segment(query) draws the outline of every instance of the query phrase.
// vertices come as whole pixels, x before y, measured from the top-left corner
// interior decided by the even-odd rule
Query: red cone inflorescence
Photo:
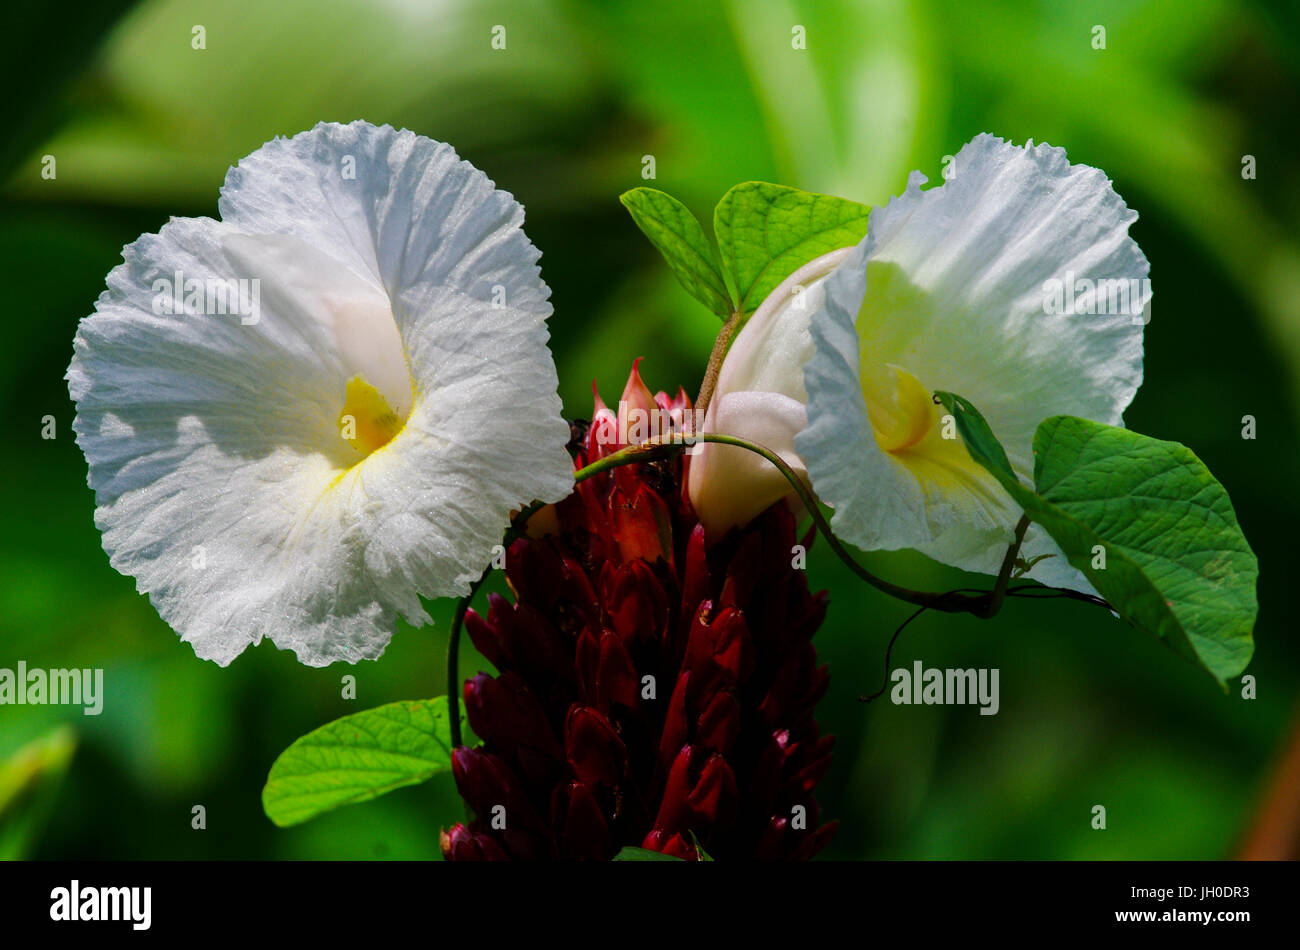
[[[833,737],[820,737],[813,710],[829,684],[810,641],[826,613],[826,593],[810,594],[803,572],[795,567],[796,519],[783,501],[746,526],[709,545],[683,491],[683,456],[626,466],[586,480],[563,502],[534,516],[529,535],[509,546],[505,572],[515,603],[492,594],[486,618],[470,611],[465,627],[479,651],[500,671],[496,677],[481,673],[463,685],[468,722],[483,743],[454,750],[454,780],[475,818],[442,833],[446,859],[610,859],[625,846],[637,846],[689,859],[697,858],[696,843],[714,859],[800,860],[810,858],[830,839],[835,824],[820,826],[814,788],[829,767]],[[575,426],[575,464],[579,467],[663,430],[639,431],[651,413],[678,428],[692,408],[685,394],[651,396],[634,366],[623,397],[624,423],[597,399],[592,424]]]

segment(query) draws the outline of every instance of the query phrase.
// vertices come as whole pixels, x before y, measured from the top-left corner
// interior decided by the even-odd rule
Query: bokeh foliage
[[[265,643],[223,670],[194,658],[101,552],[63,377],[77,320],[88,313],[123,245],[175,215],[214,215],[224,169],[268,139],[327,119],[389,122],[449,142],[524,203],[556,309],[551,328],[567,413],[587,416],[593,377],[614,398],[634,356],[654,388],[697,385],[718,320],[681,290],[617,200],[626,189],[649,183],[682,199],[702,220],[731,184],[756,178],[882,205],[917,167],[937,181],[943,159],[980,131],[1067,146],[1072,160],[1102,166],[1140,217],[1132,232],[1151,261],[1155,302],[1147,336],[1146,381],[1125,421],[1140,432],[1189,444],[1226,486],[1262,567],[1254,701],[1220,693],[1205,675],[1086,604],[1011,602],[995,621],[924,615],[905,632],[892,665],[1000,667],[1002,712],[857,702],[880,684],[885,643],[909,610],[866,589],[815,545],[810,577],[833,593],[830,616],[817,641],[833,679],[820,719],[841,743],[822,797],[828,814],[843,820],[831,857],[1197,858],[1229,855],[1251,814],[1296,704],[1300,654],[1283,596],[1300,526],[1296,444],[1300,362],[1299,28],[1294,4],[1138,0],[1061,4],[1029,0],[580,2],[157,0],[46,5],[23,1],[14,6],[5,43],[9,121],[0,160],[0,257],[9,294],[0,388],[7,428],[0,561],[0,666],[104,667],[107,697],[99,718],[69,707],[0,707],[0,758],[65,723],[77,732],[76,756],[30,853],[40,857],[434,857],[438,828],[461,809],[448,777],[290,829],[276,829],[261,812],[260,790],[273,757],[298,735],[359,708],[444,692],[442,653],[452,605],[443,603],[431,630],[401,629],[381,662],[312,671]],[[903,552],[866,558],[876,572],[921,588],[961,587],[974,580]],[[1092,831],[1090,808],[1107,806],[1108,831]],[[357,701],[341,699],[340,677],[357,675]],[[1259,439],[1241,440],[1242,415],[1257,417]],[[190,830],[192,806],[206,807],[208,831]],[[57,418],[58,438],[40,440],[43,415]],[[58,179],[40,178],[43,155],[56,156]],[[806,27],[807,50],[791,49],[793,25]],[[206,50],[190,48],[194,24],[206,27]],[[1255,156],[1258,178],[1242,179],[1243,155]],[[489,44],[496,24],[507,27],[505,51]],[[1106,27],[1106,50],[1093,49],[1093,26]],[[657,179],[643,181],[644,156],[654,156]],[[463,671],[485,664],[469,650]]]

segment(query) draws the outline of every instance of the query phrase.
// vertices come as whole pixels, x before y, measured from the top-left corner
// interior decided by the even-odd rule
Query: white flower
[[[1135,217],[1099,169],[1069,163],[1063,150],[1045,145],[1017,147],[983,134],[958,152],[951,181],[922,193],[923,176],[914,173],[904,194],[871,214],[867,236],[823,283],[825,303],[811,319],[815,353],[805,367],[808,425],[794,440],[818,495],[835,509],[832,526],[841,537],[865,549],[915,548],[942,562],[976,572],[996,573],[1021,511],[990,475],[971,459],[959,437],[945,438],[941,408],[931,401],[934,390],[952,391],[970,400],[985,416],[1017,473],[1032,484],[1034,431],[1046,416],[1068,414],[1117,425],[1142,380],[1143,326],[1150,297],[1147,260],[1126,232]],[[1091,590],[1085,579],[1067,563],[1047,534],[1032,526],[1021,555],[1057,554],[1038,563],[1028,576],[1048,584]]]
[[[823,285],[828,275],[853,249],[845,248],[828,253],[803,266],[772,291],[737,334],[724,361],[700,431],[737,436],[771,449],[802,476],[806,475],[803,462],[795,452],[794,437],[806,424],[804,367],[814,352],[809,326],[811,315],[823,306]],[[692,505],[711,538],[747,522],[792,491],[785,477],[765,459],[743,448],[699,442],[689,460],[687,486]]]
[[[513,509],[532,500],[557,501],[573,487],[545,320],[551,311],[534,248],[521,230],[523,208],[447,146],[402,130],[332,123],[264,145],[228,173],[219,204],[222,220],[178,218],[127,247],[92,315],[81,321],[67,378],[77,409],[75,428],[97,498],[96,520],[114,568],[130,576],[198,655],[224,665],[265,635],[312,666],[379,656],[401,615],[415,625],[429,622],[418,598],[461,595],[489,560]]]

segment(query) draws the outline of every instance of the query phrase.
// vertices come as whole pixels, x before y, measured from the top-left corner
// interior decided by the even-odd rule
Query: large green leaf
[[[680,201],[661,191],[641,186],[620,195],[620,200],[629,211],[637,225],[661,253],[677,279],[688,292],[716,314],[728,318],[734,309],[723,277],[717,250],[693,214]]]
[[[269,818],[282,827],[297,824],[331,809],[371,799],[397,788],[422,782],[451,768],[451,740],[446,696],[430,700],[396,702],[340,718],[299,738],[274,761],[263,792],[263,807]]]
[[[714,227],[726,275],[734,286],[740,312],[750,314],[782,281],[801,266],[828,252],[858,243],[866,233],[870,207],[852,201],[765,182],[745,182],[730,189],[716,207],[714,215]]]
[[[1124,429],[1070,416],[1052,416],[1041,423],[1034,437],[1035,489],[1023,485],[1005,464],[1005,455],[979,411],[959,397],[940,392],[936,396],[950,409],[971,456],[997,478],[1030,518],[1048,531],[1073,566],[1080,570],[1121,616],[1209,671],[1221,683],[1244,670],[1253,653],[1253,629],[1258,607],[1256,598],[1257,562],[1240,528],[1227,493],[1198,458],[1182,444],[1158,440]]]

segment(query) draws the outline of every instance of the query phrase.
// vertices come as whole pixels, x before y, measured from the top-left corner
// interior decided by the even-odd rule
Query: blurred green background
[[[842,827],[827,856],[906,858],[1212,858],[1236,853],[1290,732],[1300,679],[1300,645],[1282,611],[1300,523],[1296,427],[1300,365],[1300,29],[1296,5],[1185,0],[1092,3],[865,0],[861,2],[489,2],[390,0],[35,3],[23,0],[5,12],[6,138],[0,148],[0,259],[8,298],[0,390],[7,431],[0,558],[0,667],[104,667],[107,696],[102,717],[67,707],[0,707],[0,761],[64,723],[78,738],[66,779],[21,793],[26,836],[9,848],[38,857],[404,858],[437,856],[437,831],[461,810],[449,777],[283,831],[262,816],[259,793],[272,758],[297,736],[334,717],[380,703],[444,692],[442,657],[451,604],[442,604],[433,629],[401,629],[381,662],[312,670],[265,642],[224,670],[195,658],[102,554],[63,378],[77,321],[90,310],[123,246],[175,215],[213,215],[226,168],[270,138],[327,120],[389,122],[447,142],[523,202],[556,310],[550,325],[567,414],[588,416],[592,378],[615,397],[636,355],[652,388],[697,387],[717,322],[681,291],[616,200],[622,190],[648,183],[679,196],[704,219],[730,184],[760,178],[882,205],[917,167],[938,181],[942,159],[980,131],[1066,146],[1072,160],[1102,167],[1140,218],[1132,232],[1151,262],[1155,301],[1147,336],[1146,381],[1125,421],[1137,431],[1190,444],[1227,487],[1262,566],[1254,701],[1218,691],[1208,676],[1094,608],[1078,603],[1013,601],[996,621],[924,615],[903,635],[892,665],[1001,668],[1001,712],[857,702],[880,685],[885,643],[909,610],[857,584],[821,546],[812,549],[811,581],[832,591],[831,615],[816,642],[833,675],[819,719],[840,745],[820,798]],[[905,553],[867,558],[877,572],[917,587],[950,588],[974,581]],[[357,701],[341,699],[341,676],[357,676]],[[0,773],[18,787],[32,756]],[[1108,829],[1091,829],[1092,805],[1107,806]],[[1258,419],[1258,440],[1240,438],[1244,414]],[[206,807],[207,831],[191,830],[192,806]],[[44,415],[57,419],[57,439],[39,438]],[[644,155],[655,156],[657,180],[642,181]],[[206,28],[206,50],[191,48],[192,26]],[[57,159],[57,179],[40,176],[45,154]],[[806,28],[807,49],[791,49],[794,26]],[[495,25],[506,27],[506,50],[490,46]],[[1244,155],[1255,156],[1257,178],[1242,178]],[[1094,26],[1106,27],[1106,49],[1093,49]]]

